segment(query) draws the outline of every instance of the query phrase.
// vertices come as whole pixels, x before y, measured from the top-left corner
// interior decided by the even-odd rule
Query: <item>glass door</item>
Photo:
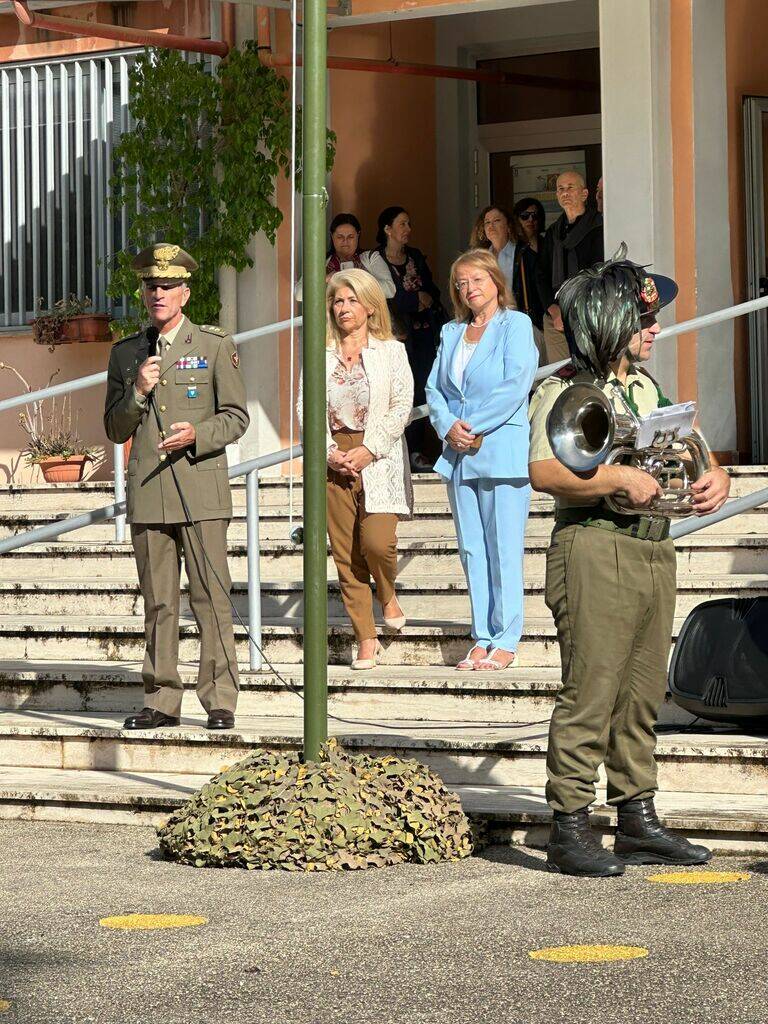
[[[768,200],[768,97],[745,97],[743,103],[745,160],[745,174],[748,299],[754,299],[768,294],[768,268],[766,248]],[[752,452],[753,463],[768,464],[768,310],[762,309],[749,315]]]

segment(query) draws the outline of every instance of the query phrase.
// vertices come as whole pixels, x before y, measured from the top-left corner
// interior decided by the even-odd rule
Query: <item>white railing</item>
[[[261,587],[259,549],[259,525],[260,519],[258,475],[260,471],[302,457],[302,445],[296,445],[229,467],[228,474],[230,479],[246,476],[246,502],[249,634],[249,661],[251,670],[259,670],[262,666]],[[0,540],[0,555],[33,544],[53,540],[66,533],[112,519],[124,521],[126,509],[124,497],[124,476],[118,481],[117,465],[123,466],[121,450],[120,459],[115,461],[116,473],[115,487],[123,489],[120,499],[105,508],[93,510],[10,537]],[[720,511],[706,516],[689,518],[675,523],[670,532],[673,538],[682,537],[768,502],[768,488],[726,503]],[[725,309],[666,328],[656,338],[661,339],[732,319],[768,306],[768,296]],[[289,320],[234,336],[237,344],[289,327]],[[0,410],[34,400],[38,396],[45,397],[42,392],[0,402]],[[569,360],[539,368],[534,379],[540,381]],[[411,421],[427,416],[427,405],[412,409]],[[73,390],[82,383],[76,380],[68,386]],[[105,380],[107,374],[91,376]],[[82,378],[90,383],[81,386],[92,386],[91,378]],[[56,385],[64,389],[67,385]]]
[[[15,408],[45,399],[73,393],[106,383],[107,372],[103,371],[73,380],[22,394],[0,401],[0,413]],[[292,322],[297,328],[303,324],[303,317],[297,317],[292,321],[288,319],[233,335],[233,341],[237,346],[290,328]],[[113,447],[115,505],[125,502],[125,473],[123,445],[118,444]],[[125,517],[124,512],[115,516],[115,539],[117,543],[123,543],[125,539]]]

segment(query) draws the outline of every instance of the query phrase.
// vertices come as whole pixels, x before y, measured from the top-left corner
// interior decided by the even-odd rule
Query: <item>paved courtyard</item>
[[[548,874],[537,851],[495,847],[459,864],[339,874],[300,875],[184,868],[159,860],[153,829],[0,821],[0,1020],[28,1024],[293,1024],[337,1021],[346,1024],[544,1024],[552,1021],[653,1024],[764,1024],[766,1017],[766,941],[768,937],[768,864],[755,859],[716,859],[709,870],[749,873],[749,879],[729,884],[670,885],[647,882],[654,869],[634,868],[619,880],[579,880]],[[531,950],[572,944],[633,946],[649,951],[639,959],[605,963],[555,963],[531,959]],[[176,930],[122,931],[100,927],[100,918],[135,913],[198,915],[208,923]]]

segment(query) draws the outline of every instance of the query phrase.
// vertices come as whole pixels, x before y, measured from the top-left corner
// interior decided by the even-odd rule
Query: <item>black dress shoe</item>
[[[623,863],[601,845],[599,838],[590,827],[588,810],[584,808],[573,813],[554,812],[552,828],[547,849],[547,866],[549,870],[565,874],[589,877],[605,877],[622,875],[625,869]]]
[[[180,723],[180,718],[167,715],[154,709],[145,707],[142,711],[125,719],[123,728],[127,730],[149,730],[164,727],[178,726]]]
[[[235,716],[233,712],[222,709],[213,709],[208,713],[207,728],[211,730],[220,730],[233,729],[235,722]]]
[[[708,862],[712,856],[712,852],[704,846],[694,844],[664,827],[659,821],[652,798],[631,800],[618,806],[618,824],[614,847],[614,854],[626,864],[698,865]]]

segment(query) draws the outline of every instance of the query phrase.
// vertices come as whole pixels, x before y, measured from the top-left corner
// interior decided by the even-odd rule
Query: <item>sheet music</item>
[[[634,449],[640,449],[650,447],[657,436],[665,434],[669,437],[673,435],[678,438],[688,436],[692,431],[697,409],[695,402],[685,402],[655,410],[646,416],[640,418]]]

